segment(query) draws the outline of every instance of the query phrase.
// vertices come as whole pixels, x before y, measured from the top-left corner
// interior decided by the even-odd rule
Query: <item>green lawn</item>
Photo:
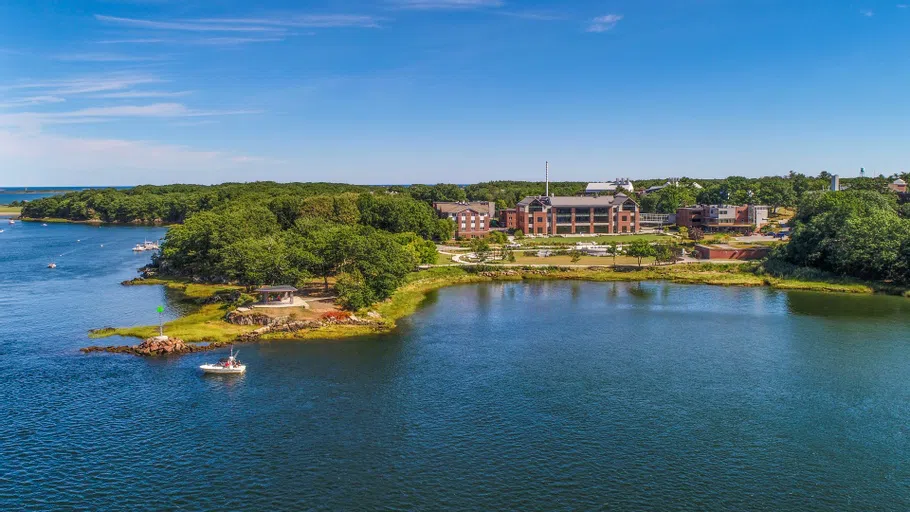
[[[454,263],[453,258],[452,260],[453,254],[444,254],[440,253],[438,256],[437,263],[435,264],[450,264]]]
[[[19,215],[21,211],[21,208],[17,207],[4,206],[0,206],[0,214],[15,215]]]
[[[612,242],[621,243],[627,243],[637,239],[642,239],[650,241],[655,241],[665,239],[670,239],[667,235],[655,234],[641,234],[637,235],[631,234],[626,235],[607,235],[584,237],[559,237],[537,238],[527,238],[515,240],[525,246],[554,245],[574,245],[579,242],[586,243],[596,242],[598,244],[606,244]]]

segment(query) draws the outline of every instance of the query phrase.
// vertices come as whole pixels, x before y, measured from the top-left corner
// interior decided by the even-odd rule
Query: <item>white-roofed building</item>
[[[616,180],[607,182],[593,182],[588,184],[585,190],[585,195],[591,196],[602,195],[608,195],[616,193],[617,190],[624,190],[629,193],[635,193],[634,184],[627,178],[621,178]]]

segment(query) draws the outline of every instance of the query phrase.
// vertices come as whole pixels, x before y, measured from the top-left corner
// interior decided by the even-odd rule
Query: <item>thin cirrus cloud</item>
[[[46,124],[67,124],[101,122],[114,119],[133,118],[191,118],[262,113],[256,110],[233,110],[209,111],[188,109],[185,105],[177,103],[156,103],[148,105],[128,105],[86,108],[71,111],[55,112],[23,112],[11,114],[0,115],[0,126],[10,126],[28,129],[36,129]]]
[[[65,102],[64,98],[56,96],[30,96],[28,97],[20,98],[5,102],[0,104],[0,108],[19,108],[31,106]]]
[[[372,16],[358,15],[298,15],[250,18],[211,18],[165,21],[118,17],[96,14],[95,18],[101,22],[129,27],[173,31],[202,32],[234,32],[283,34],[290,28],[378,28],[382,19]]]
[[[499,10],[497,13],[507,17],[536,21],[560,21],[569,19],[569,17],[565,14],[554,12],[519,11],[505,11]]]
[[[283,32],[282,28],[277,27],[261,26],[241,24],[222,24],[206,23],[194,21],[159,21],[130,18],[116,17],[96,14],[95,18],[99,21],[106,23],[133,27],[164,30],[203,32]]]
[[[32,91],[30,95],[58,96],[62,97],[94,93],[125,90],[140,85],[165,82],[165,80],[147,75],[136,75],[120,73],[113,74],[94,75],[62,79],[39,81],[28,81],[4,85],[0,85],[0,90],[7,96],[18,91]]]
[[[409,10],[444,10],[467,9],[492,8],[502,7],[505,3],[501,0],[389,0],[389,4],[394,8]]]
[[[283,35],[276,34],[274,37],[212,37],[190,38],[162,38],[118,39],[96,41],[97,44],[147,44],[152,45],[156,44],[165,45],[220,45],[227,46],[257,43],[280,42],[286,40]]]
[[[193,21],[200,23],[206,23],[236,25],[256,25],[301,28],[342,28],[346,27],[367,28],[378,28],[384,19],[365,15],[342,15],[292,15],[284,17],[266,18],[206,18]]]
[[[612,14],[596,17],[592,19],[586,30],[587,32],[598,33],[606,32],[611,30],[623,19],[623,15]]]
[[[91,98],[108,99],[127,99],[150,98],[157,98],[180,97],[192,94],[192,91],[122,91],[120,92],[98,94],[90,96]]]
[[[79,62],[144,62],[165,60],[165,56],[141,56],[107,53],[74,53],[72,54],[63,54],[55,56],[55,59],[60,61]]]

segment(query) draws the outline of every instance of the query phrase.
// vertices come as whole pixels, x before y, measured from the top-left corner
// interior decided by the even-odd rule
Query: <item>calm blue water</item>
[[[0,510],[214,510],[816,510],[861,511],[910,510],[910,301],[887,297],[859,297],[661,284],[517,283],[454,287],[440,291],[394,335],[340,342],[284,342],[240,347],[251,371],[243,378],[205,378],[195,368],[217,353],[156,360],[106,354],[80,355],[89,327],[156,322],[155,305],[168,300],[160,287],[120,287],[148,257],[129,250],[137,242],[162,235],[162,229],[21,224],[0,233],[0,419]],[[55,271],[45,268],[51,258],[60,266]]]

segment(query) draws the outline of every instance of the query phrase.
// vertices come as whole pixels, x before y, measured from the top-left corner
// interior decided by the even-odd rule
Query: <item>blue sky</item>
[[[551,177],[558,180],[784,174],[791,169],[813,175],[823,170],[851,177],[861,168],[886,174],[907,170],[910,159],[910,7],[895,0],[627,0],[605,1],[434,0],[214,1],[174,0],[7,0],[0,5],[0,186],[16,186],[246,181],[343,181],[357,183],[473,182],[494,179],[542,179],[544,160],[551,161]]]

